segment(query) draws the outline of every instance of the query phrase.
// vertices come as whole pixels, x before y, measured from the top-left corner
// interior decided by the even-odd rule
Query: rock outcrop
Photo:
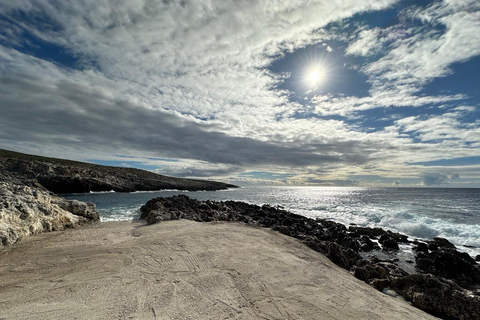
[[[94,204],[71,200],[70,201],[54,195],[43,189],[23,185],[3,180],[0,183],[0,247],[13,244],[26,236],[48,231],[62,230],[84,224],[99,221],[99,217]]]
[[[149,191],[167,189],[175,189],[192,191],[207,190],[219,190],[231,188],[235,188],[236,186],[219,182],[177,178],[160,175],[148,171],[131,168],[104,166],[74,161],[42,157],[18,153],[0,149],[0,170],[8,174],[22,183],[31,186],[38,184],[55,193],[86,193],[92,191],[112,191],[120,192]]]
[[[415,241],[416,246],[412,248],[416,253],[417,271],[421,274],[409,274],[396,264],[397,259],[381,260],[377,257],[363,258],[360,253],[379,249],[379,242],[384,251],[393,256],[399,247],[398,243],[410,243],[407,236],[378,228],[353,227],[347,228],[343,224],[321,219],[315,220],[267,205],[259,206],[233,201],[218,202],[214,201],[200,201],[182,195],[166,198],[156,198],[149,201],[141,208],[142,216],[150,224],[168,220],[187,219],[203,222],[218,221],[237,221],[273,229],[301,240],[312,249],[324,254],[338,265],[350,271],[357,277],[379,290],[394,290],[414,305],[432,314],[445,319],[480,319],[480,293],[474,286],[480,287],[479,271],[480,267],[468,254],[457,252],[447,240],[438,238],[428,243]]]

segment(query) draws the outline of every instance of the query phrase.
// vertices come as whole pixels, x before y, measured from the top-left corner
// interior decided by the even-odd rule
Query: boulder
[[[0,182],[0,246],[12,245],[24,237],[34,234],[49,231],[61,230],[79,225],[99,221],[99,217],[94,204],[77,201],[69,201],[54,195],[45,190],[5,181]]]

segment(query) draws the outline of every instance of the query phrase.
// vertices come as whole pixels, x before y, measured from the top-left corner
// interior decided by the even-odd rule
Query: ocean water
[[[292,212],[314,218],[326,218],[348,225],[355,224],[360,226],[379,227],[406,234],[412,238],[427,239],[434,237],[443,237],[448,239],[462,250],[474,256],[480,253],[480,189],[424,188],[371,188],[349,187],[249,187],[211,192],[184,192],[176,190],[153,192],[72,194],[63,196],[70,199],[76,199],[95,203],[103,221],[128,220],[139,217],[140,207],[152,198],[172,196],[178,194],[184,194],[200,200],[237,200],[259,205],[268,204],[275,206],[279,205]]]

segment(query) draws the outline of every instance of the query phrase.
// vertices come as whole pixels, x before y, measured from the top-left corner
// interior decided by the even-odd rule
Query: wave
[[[157,190],[141,191],[135,191],[130,193],[151,193],[168,192],[188,192],[184,190],[174,189],[163,189],[161,190]]]
[[[434,237],[439,237],[446,238],[457,246],[459,250],[465,251],[474,256],[480,253],[480,228],[476,225],[460,223],[446,219],[442,219],[411,212],[401,208],[358,207],[342,206],[331,205],[333,206],[316,206],[308,210],[296,208],[291,208],[294,212],[313,218],[320,218],[329,219],[347,225],[355,225],[367,227],[378,227],[401,233],[408,235],[411,239],[419,239],[428,240]]]

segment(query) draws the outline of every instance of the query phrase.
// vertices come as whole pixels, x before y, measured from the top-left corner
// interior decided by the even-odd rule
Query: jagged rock
[[[475,261],[480,261],[480,255],[478,255],[475,257]]]
[[[355,277],[368,283],[372,280],[388,279],[389,271],[384,267],[366,260],[362,260],[358,265],[353,267],[353,273]]]
[[[371,241],[369,237],[365,235],[364,235],[360,237],[358,241],[360,242],[360,250],[364,251],[379,250],[380,248],[376,242]]]
[[[394,290],[417,307],[432,314],[443,318],[452,319],[469,320],[480,319],[480,299],[474,296],[470,296],[464,293],[462,289],[452,281],[435,277],[429,274],[416,274],[403,277],[390,279],[390,288]]]
[[[385,234],[380,237],[379,242],[384,250],[399,250],[399,247],[396,239],[392,236],[388,234]]]
[[[429,243],[432,244],[439,246],[438,247],[450,248],[454,249],[456,248],[454,244],[453,244],[449,241],[447,239],[438,237],[434,237],[431,242],[430,240]]]
[[[359,260],[362,260],[362,258],[358,253],[351,249],[343,247],[337,243],[326,241],[305,241],[305,244],[314,250],[320,252],[324,254],[333,262],[339,266],[348,270],[349,270],[355,266]]]
[[[349,229],[350,231],[354,231],[361,235],[365,235],[371,238],[372,239],[376,239],[381,236],[387,233],[388,232],[380,228],[373,228],[354,226],[350,226]]]
[[[433,251],[427,254],[418,251],[415,258],[417,269],[425,273],[430,273],[434,275],[446,278],[451,279],[464,286],[480,285],[480,266],[466,253],[457,251],[447,247],[443,247],[443,250]]]
[[[96,213],[96,208],[95,204],[87,202],[87,203],[76,200],[64,200],[57,203],[59,207],[74,214],[74,215],[81,216],[93,221],[99,221],[99,216],[97,212]]]
[[[26,236],[43,232],[59,230],[97,221],[99,221],[99,217],[94,204],[77,201],[69,201],[49,193],[48,191],[43,190],[5,181],[3,175],[0,184],[0,246],[4,246],[13,244]],[[27,166],[23,168],[27,171]]]

